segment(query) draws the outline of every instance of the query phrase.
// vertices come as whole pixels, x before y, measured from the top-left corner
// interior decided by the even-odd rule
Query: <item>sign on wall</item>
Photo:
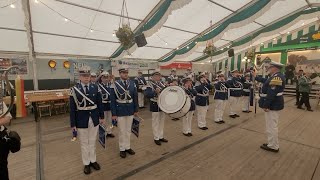
[[[173,63],[172,63],[168,65],[164,66],[160,66],[160,69],[174,69],[172,68],[181,69],[185,69],[192,68],[192,63],[190,62],[175,62]]]
[[[94,60],[90,59],[86,60],[79,60],[71,59],[69,60],[71,65],[70,68],[70,78],[71,84],[74,84],[79,81],[78,80],[79,78],[78,69],[83,66],[88,66],[91,68],[91,72],[98,74],[103,71],[107,71],[110,72],[111,70],[111,62],[108,60]]]
[[[18,58],[0,58],[0,67],[3,68],[7,68],[11,66],[15,66],[18,68],[15,68],[10,71],[10,75],[27,75],[28,73],[28,62],[26,57],[20,57]]]

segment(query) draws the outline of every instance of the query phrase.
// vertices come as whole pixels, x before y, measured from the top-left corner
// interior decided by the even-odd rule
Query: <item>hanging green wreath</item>
[[[124,49],[129,49],[133,43],[134,41],[134,34],[131,29],[130,26],[125,24],[126,25],[122,25],[122,27],[118,27],[120,28],[116,31],[116,36],[120,42]]]
[[[216,47],[214,45],[210,44],[208,44],[204,50],[203,53],[209,56],[213,56],[216,51]]]

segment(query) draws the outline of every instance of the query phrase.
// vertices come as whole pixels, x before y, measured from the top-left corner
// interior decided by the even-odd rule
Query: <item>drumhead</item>
[[[163,89],[158,98],[158,105],[161,110],[166,113],[174,113],[180,110],[184,105],[186,100],[186,96],[185,92],[181,87],[177,86],[170,86]]]

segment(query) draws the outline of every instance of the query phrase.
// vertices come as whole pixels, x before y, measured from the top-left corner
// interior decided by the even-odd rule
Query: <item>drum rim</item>
[[[190,110],[187,112],[182,116],[177,118],[181,118],[187,115]],[[174,114],[181,110],[181,109],[173,113],[168,113],[169,117],[171,114]],[[184,103],[183,108],[187,102],[187,99]],[[191,98],[187,95],[185,96],[188,97],[186,99],[189,97],[191,103]]]
[[[172,112],[166,114],[172,114],[176,113],[181,110],[184,106],[186,102],[186,98],[185,98],[184,102],[181,107],[179,106],[180,107],[179,110],[176,111],[171,113]],[[161,94],[160,93],[158,100],[158,104],[159,108],[163,111],[161,107],[163,107],[161,103],[160,104],[161,100],[161,97],[160,99]],[[179,86],[169,86],[163,89],[164,90],[168,88],[177,87],[185,93],[185,91]],[[188,97],[186,96],[185,96],[184,97]]]

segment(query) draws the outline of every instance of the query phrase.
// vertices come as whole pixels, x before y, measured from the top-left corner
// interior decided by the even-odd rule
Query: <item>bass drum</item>
[[[170,117],[175,118],[180,118],[184,116],[189,112],[191,105],[191,100],[190,98],[181,87],[177,86],[170,86],[163,89],[158,98],[158,105],[161,110],[169,115]]]

